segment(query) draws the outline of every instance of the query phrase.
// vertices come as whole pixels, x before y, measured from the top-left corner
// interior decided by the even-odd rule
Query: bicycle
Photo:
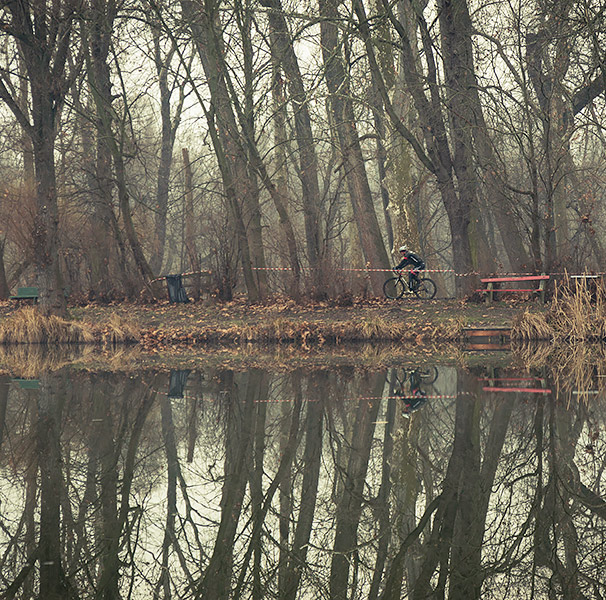
[[[422,299],[432,299],[436,295],[437,287],[434,281],[429,278],[422,278],[414,277],[407,279],[403,277],[404,271],[396,271],[398,275],[388,279],[384,282],[383,289],[385,296],[389,299],[399,299],[403,297],[406,292],[413,293],[418,297]],[[406,273],[410,273],[408,270]]]
[[[417,410],[427,402],[427,393],[422,387],[431,385],[438,379],[438,369],[434,366],[426,367],[393,369],[391,374],[387,378],[390,385],[390,396],[397,398],[401,398],[403,402],[403,413],[407,415]],[[407,380],[411,381],[409,386],[404,387]]]
[[[396,387],[402,388],[407,380],[411,380],[411,383],[416,382],[426,385],[434,384],[437,379],[439,374],[437,367],[433,366],[427,366],[423,367],[409,368],[404,367],[400,368],[394,368],[390,376],[388,376],[388,382]]]

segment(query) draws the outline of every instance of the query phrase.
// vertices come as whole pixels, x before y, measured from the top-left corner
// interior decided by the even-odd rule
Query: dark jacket
[[[406,266],[410,265],[415,269],[421,270],[425,268],[425,264],[422,258],[414,253],[409,251],[403,252],[403,259],[394,269],[398,270],[402,269]]]

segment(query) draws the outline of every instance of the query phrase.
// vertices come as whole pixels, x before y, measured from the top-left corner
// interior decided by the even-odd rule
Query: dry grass
[[[556,343],[542,343],[523,342],[512,345],[512,351],[517,361],[527,369],[536,369],[547,368],[558,398],[565,399],[569,403],[590,401],[598,394],[603,395],[606,391],[606,348],[601,344],[576,343],[572,344],[564,342]]]
[[[106,322],[93,324],[82,321],[65,320],[55,316],[44,317],[35,307],[27,307],[15,311],[0,322],[0,344],[96,344],[112,345],[134,343],[138,342],[141,337],[141,329],[123,317],[116,314],[111,315]]]
[[[466,324],[466,319],[462,317],[454,317],[442,323],[438,328],[436,332],[439,338],[447,340],[461,340]]]
[[[533,313],[527,309],[513,322],[511,335],[513,340],[519,341],[542,340],[548,340],[572,342],[581,342],[600,341],[606,339],[606,290],[601,280],[592,281],[588,286],[586,279],[572,281],[567,277],[556,289],[549,311],[545,313]]]
[[[551,343],[540,342],[535,344],[532,340],[526,340],[518,339],[512,341],[511,349],[513,354],[520,363],[527,369],[532,369],[541,368],[550,363],[555,346]]]
[[[96,344],[61,345],[33,344],[12,344],[8,345],[0,345],[0,373],[24,379],[37,379],[43,374],[55,372],[67,367],[79,370],[92,371],[132,372],[142,369],[142,355],[139,346],[124,346],[113,348],[103,348]]]
[[[111,345],[137,343],[141,337],[141,331],[139,327],[121,316],[116,314],[112,314],[108,322],[103,326],[98,334],[99,339],[104,344]]]
[[[562,285],[556,287],[554,298],[548,316],[549,321],[559,336],[569,341],[590,341],[603,340],[606,336],[606,291],[602,280],[591,281],[589,285],[585,279],[578,279],[572,282],[567,276]]]
[[[191,329],[183,327],[148,330],[142,333],[141,339],[143,347],[194,345],[207,342],[220,343],[235,343],[239,344],[251,342],[272,343],[295,343],[305,347],[312,344],[321,346],[326,343],[339,343],[373,341],[388,342],[425,343],[432,341],[452,341],[459,338],[463,320],[449,320],[439,324],[423,322],[415,324],[405,320],[393,320],[380,315],[363,315],[357,318],[334,320],[298,320],[281,316],[254,323],[241,323],[222,327],[208,326]]]
[[[0,344],[53,344],[90,343],[94,341],[94,334],[91,327],[84,324],[65,320],[55,316],[44,317],[36,308],[28,307],[19,310],[10,315],[6,320],[0,322]]]
[[[87,353],[92,351],[92,346],[78,346],[77,352],[73,347],[61,346],[51,346],[39,344],[13,344],[0,346],[0,364],[3,370],[15,377],[26,379],[38,378],[43,373],[52,372],[73,364],[74,361],[83,359]]]
[[[553,329],[548,323],[544,314],[531,312],[527,308],[519,317],[514,320],[511,331],[511,339],[515,341],[546,340],[551,340],[554,335]]]
[[[606,381],[603,374],[606,358],[603,346],[593,344],[589,345],[581,343],[573,345],[558,346],[552,355],[550,365],[556,387],[560,396],[568,397],[568,402],[591,401],[594,397],[594,393],[603,394],[606,387]]]

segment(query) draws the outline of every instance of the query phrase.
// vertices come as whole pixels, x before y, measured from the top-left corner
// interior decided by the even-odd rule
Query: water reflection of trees
[[[265,371],[192,371],[171,380],[167,372],[128,377],[63,371],[41,377],[37,389],[21,389],[6,376],[0,383],[1,463],[0,590],[5,598],[308,598],[478,598],[486,591],[517,597],[599,597],[606,592],[604,562],[606,505],[601,497],[605,454],[600,434],[604,427],[603,399],[574,403],[545,371],[538,373],[558,394],[482,393],[482,379],[509,375],[485,369],[441,369],[438,380],[425,388],[429,402],[407,415],[387,373],[349,369],[271,374]]]

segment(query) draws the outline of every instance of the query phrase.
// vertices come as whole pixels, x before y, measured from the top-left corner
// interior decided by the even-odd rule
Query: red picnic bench
[[[546,282],[550,279],[549,275],[541,274],[543,275],[534,275],[520,276],[481,278],[481,283],[486,285],[486,287],[475,291],[487,294],[488,302],[494,301],[494,294],[498,292],[516,292],[539,293],[542,302],[545,302]],[[526,287],[524,288],[511,288],[510,285],[507,289],[499,287],[501,283],[520,283],[518,282],[526,283],[527,287],[532,282],[538,282],[538,286],[533,288]]]

